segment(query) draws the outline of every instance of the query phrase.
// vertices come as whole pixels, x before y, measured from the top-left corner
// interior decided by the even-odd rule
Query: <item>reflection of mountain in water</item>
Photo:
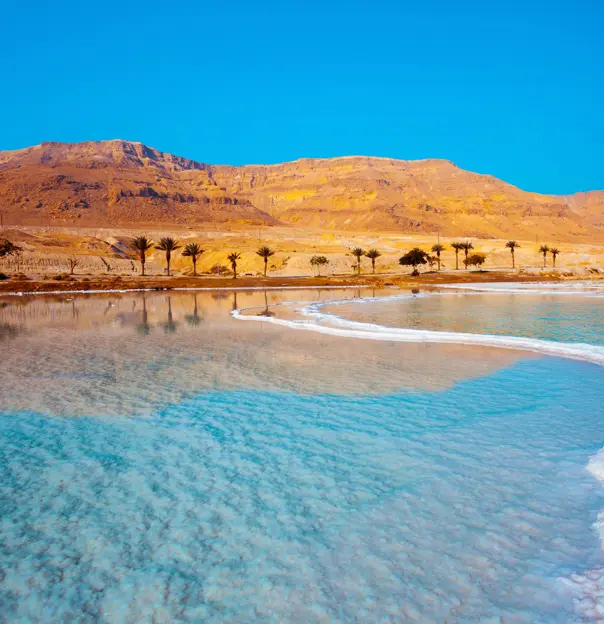
[[[265,323],[244,323],[231,317],[232,306],[240,306],[280,317],[288,309],[274,306],[285,301],[317,301],[355,297],[352,290],[310,290],[228,293],[228,303],[214,299],[211,292],[157,294],[135,293],[119,297],[105,295],[78,297],[67,303],[39,297],[24,307],[15,302],[0,310],[0,324],[5,335],[16,338],[3,343],[3,364],[0,368],[0,385],[3,405],[12,409],[31,409],[65,414],[88,413],[128,415],[148,413],[158,401],[177,402],[186,396],[214,389],[275,389],[299,392],[352,394],[394,392],[401,388],[442,389],[463,378],[484,374],[530,355],[496,349],[490,350],[448,345],[398,344],[335,338],[311,332],[298,332]],[[35,375],[25,375],[34,360],[39,365]],[[107,372],[113,375],[113,387],[108,387]],[[56,379],[70,379],[69,385],[56,383]],[[21,339],[20,332],[27,332],[27,340]],[[74,316],[72,302],[78,310]]]

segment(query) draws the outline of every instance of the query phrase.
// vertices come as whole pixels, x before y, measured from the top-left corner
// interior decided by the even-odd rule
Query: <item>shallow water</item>
[[[370,293],[312,291],[296,293],[192,293],[8,301],[0,311],[0,342],[4,355],[0,378],[0,621],[39,622],[354,622],[547,622],[598,621],[603,583],[598,514],[604,507],[604,459],[597,453],[604,445],[603,368],[595,364],[499,348],[364,340],[293,330],[269,322],[295,314],[278,302],[360,298]],[[246,323],[231,317],[232,308],[252,308],[268,322]],[[580,328],[589,339],[589,321]]]
[[[363,306],[354,304],[322,307],[322,312],[333,313],[350,320],[373,323],[391,327],[485,334],[521,336],[564,342],[604,345],[604,293],[598,292],[598,296],[575,293],[571,290],[556,294],[550,289],[542,295],[536,289],[530,290],[525,286],[524,291],[519,289],[511,292],[500,288],[494,292],[459,289],[417,290],[415,296],[398,298],[388,301],[366,302]]]

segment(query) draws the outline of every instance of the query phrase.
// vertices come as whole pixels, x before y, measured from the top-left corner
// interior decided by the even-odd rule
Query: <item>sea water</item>
[[[2,365],[0,385],[0,622],[583,622],[604,620],[604,560],[600,543],[604,521],[604,410],[602,406],[604,369],[593,362],[483,346],[367,340],[310,331],[298,332],[272,321],[322,323],[282,305],[288,300],[307,301],[302,307],[367,296],[368,292],[228,293],[8,300],[0,312]],[[262,321],[248,324],[230,314],[241,307]],[[590,344],[590,323],[580,321],[583,340]]]
[[[519,336],[570,343],[582,343],[604,345],[604,287],[588,283],[582,287],[564,285],[514,284],[490,284],[465,288],[415,289],[415,293],[398,297],[382,298],[363,298],[364,305],[356,305],[343,301],[338,307],[326,305],[321,306],[321,311],[332,313],[346,319],[383,325],[390,327],[508,336]]]

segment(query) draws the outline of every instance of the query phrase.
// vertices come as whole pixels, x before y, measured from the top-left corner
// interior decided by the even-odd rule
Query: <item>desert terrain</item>
[[[275,251],[268,264],[269,283],[287,284],[315,276],[323,283],[370,279],[371,261],[363,258],[360,277],[354,277],[356,260],[350,253],[354,247],[379,250],[375,280],[407,280],[410,269],[399,265],[398,258],[415,246],[428,251],[439,241],[443,245],[441,274],[434,278],[435,265],[422,267],[424,281],[483,279],[474,271],[464,271],[461,252],[458,271],[451,242],[470,239],[475,251],[487,255],[483,269],[494,276],[598,277],[604,264],[604,190],[559,197],[527,192],[488,175],[466,171],[444,160],[403,161],[385,158],[353,157],[326,159],[303,159],[278,165],[227,166],[206,164],[164,153],[141,144],[124,141],[105,141],[74,144],[46,143],[21,150],[0,152],[0,240],[11,240],[22,252],[0,259],[0,271],[11,279],[1,282],[2,291],[13,290],[16,281],[29,282],[32,290],[64,289],[71,280],[107,285],[117,281],[141,281],[140,267],[131,244],[135,236],[146,235],[156,242],[170,235],[181,245],[172,258],[172,278],[167,277],[164,251],[151,249],[146,264],[147,280],[161,280],[166,288],[178,283],[215,284],[230,283],[229,253],[240,252],[238,285],[263,283],[263,261],[254,251],[265,244]],[[183,246],[194,241],[204,250],[196,267],[200,276],[193,280],[191,259],[182,255]],[[559,249],[555,271],[551,254],[546,255],[546,269],[539,249],[543,244]],[[328,258],[319,276],[309,261],[317,254]],[[518,240],[514,271],[506,241]]]

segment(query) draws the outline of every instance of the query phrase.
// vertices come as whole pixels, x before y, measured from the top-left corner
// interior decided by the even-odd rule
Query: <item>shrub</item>
[[[424,265],[427,263],[429,255],[428,253],[418,248],[413,248],[399,259],[399,264],[403,266],[413,266],[412,276],[415,276],[419,275],[418,266],[420,265]]]
[[[466,266],[475,266],[482,267],[486,260],[486,255],[483,253],[475,253],[471,255],[467,258]]]
[[[0,273],[0,281],[9,279],[7,275],[5,273],[1,272]]]

